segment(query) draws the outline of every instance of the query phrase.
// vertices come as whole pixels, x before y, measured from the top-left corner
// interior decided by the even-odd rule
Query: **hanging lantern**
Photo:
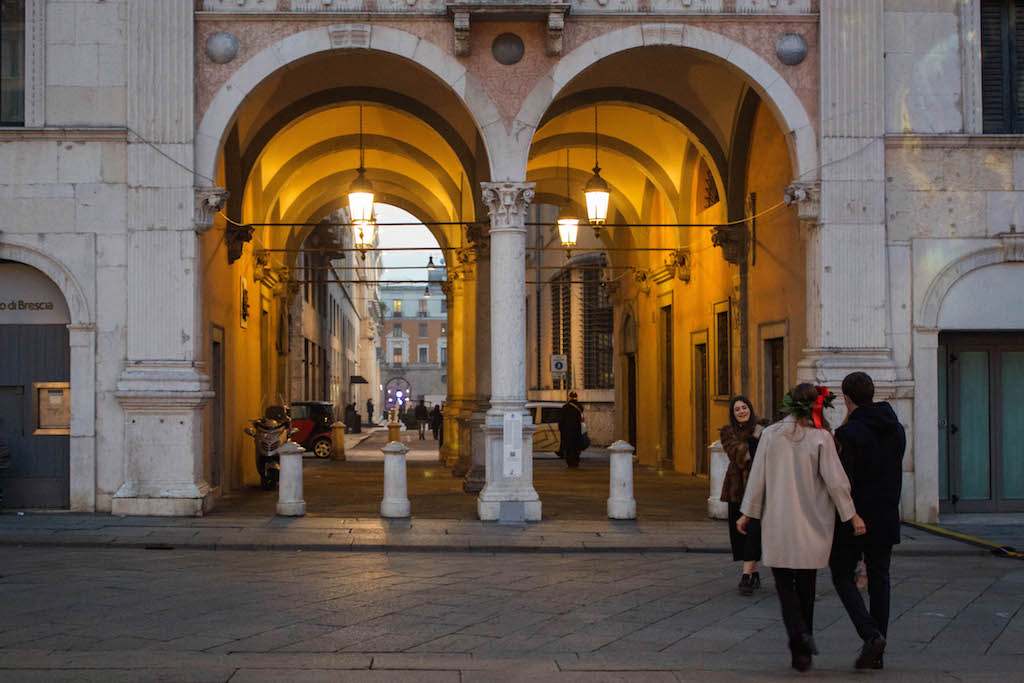
[[[428,257],[428,262],[426,268],[427,271],[431,271],[435,270],[435,266],[432,255],[431,255],[429,256]]]
[[[426,286],[425,287],[424,294],[424,298],[430,298],[431,296],[429,285],[428,285]]]
[[[567,148],[566,153],[566,201],[570,203],[565,206],[561,211],[557,220],[559,234],[562,245],[566,250],[567,256],[571,256],[571,248],[576,245],[579,225],[579,219],[571,210],[571,201],[569,167],[569,151]]]
[[[584,190],[589,221],[596,229],[606,222],[610,195],[607,183],[599,174],[601,168],[594,166],[594,174],[588,181]]]
[[[576,245],[579,226],[579,218],[573,215],[567,206],[560,214],[557,220],[559,234],[562,246],[570,253],[571,248]]]
[[[373,217],[374,193],[373,185],[365,176],[365,169],[360,167],[356,178],[350,186],[348,194],[350,215],[353,222],[364,221],[370,222]]]
[[[357,177],[350,186],[348,191],[350,218],[354,223],[358,221],[373,221],[374,189],[372,183],[365,176],[365,152],[363,142],[363,131],[362,106],[359,106],[359,128],[360,164],[357,173]]]
[[[594,155],[595,159],[594,174],[588,181],[584,189],[589,223],[594,227],[595,237],[600,237],[600,226],[606,222],[608,210],[610,193],[607,182],[600,175],[600,168],[598,162],[598,136],[597,107],[595,104],[594,115]]]
[[[376,231],[376,223],[372,220],[359,219],[352,222],[354,242],[354,247],[361,251],[362,260],[365,260],[367,251],[374,248],[375,235]]]

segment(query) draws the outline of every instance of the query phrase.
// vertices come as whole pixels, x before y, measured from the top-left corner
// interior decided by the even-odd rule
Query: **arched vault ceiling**
[[[341,155],[347,159],[352,153],[358,153],[359,134],[348,134],[331,137],[312,144],[296,153],[268,179],[262,193],[265,199],[276,197],[284,186],[307,164],[319,159]],[[406,157],[426,170],[444,190],[449,197],[460,197],[463,191],[449,175],[445,168],[431,155],[406,141],[387,136],[374,134],[364,134],[364,146],[371,152],[380,151],[396,156]],[[266,170],[261,168],[261,173],[266,179]]]
[[[639,170],[666,195],[672,206],[678,206],[680,178],[673,179],[657,161],[639,148],[618,138],[602,134],[598,136],[599,156],[602,178],[611,183],[618,179],[624,172],[633,175]],[[530,150],[530,168],[533,164],[555,166],[560,156],[564,160],[563,151],[567,148],[584,151],[571,155],[570,160],[574,168],[584,167],[593,162],[594,135],[587,133],[567,133],[548,137],[535,141]],[[678,174],[678,167],[674,171]]]
[[[388,169],[368,168],[367,175],[371,178],[375,186],[375,191],[385,195],[401,197],[404,201],[423,208],[420,213],[428,215],[430,221],[448,222],[454,219],[443,204],[415,180]],[[301,223],[308,222],[314,211],[328,202],[336,198],[346,201],[339,189],[347,187],[356,177],[355,170],[345,170],[325,177],[310,186],[296,198],[287,211],[281,214],[281,223]]]
[[[607,110],[619,104],[627,104],[673,121],[690,137],[692,142],[708,156],[723,177],[727,177],[727,158],[725,150],[728,146],[727,141],[720,139],[700,116],[676,101],[659,94],[629,87],[597,87],[573,92],[561,97],[550,106],[541,120],[538,133],[550,122],[559,117],[585,108],[589,117],[589,129],[593,131],[593,106],[598,105],[598,130],[607,130]]]

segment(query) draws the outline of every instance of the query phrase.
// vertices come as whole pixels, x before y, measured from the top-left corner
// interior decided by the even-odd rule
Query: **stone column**
[[[807,311],[808,347],[799,366],[798,379],[836,387],[852,369],[868,371],[880,386],[892,385],[895,379],[891,350],[887,346],[888,317],[884,163],[884,0],[822,0],[820,10],[821,40],[821,186],[808,177],[790,188],[790,197],[797,199],[807,232]],[[814,206],[820,195],[820,208]]]
[[[197,200],[193,185],[194,89],[194,20],[192,3],[137,0],[127,4],[127,118],[129,131],[126,150],[128,254],[127,359],[115,393],[124,408],[126,461],[123,484],[112,499],[112,514],[198,515],[205,511],[209,489],[203,478],[202,406],[211,395],[201,360],[202,347],[198,245],[195,214],[206,220],[211,206],[208,195]]]
[[[534,195],[534,183],[499,182],[482,184],[484,201],[490,213],[490,312],[491,348],[491,392],[490,407],[486,414],[484,430],[486,442],[486,484],[478,499],[478,514],[481,520],[497,520],[503,517],[540,521],[541,503],[532,483],[532,434],[535,429],[526,410],[525,271],[526,210]]]
[[[71,392],[70,455],[70,510],[78,512],[96,512],[97,470],[95,443],[96,386],[96,325],[80,325],[70,324],[69,331],[71,376],[70,381]]]
[[[937,523],[939,516],[939,421],[938,328],[915,327],[912,333],[913,345],[913,370],[915,386],[923,389],[914,392],[913,407],[913,430],[907,441],[911,447],[905,458],[913,458],[912,480],[905,470],[902,497],[902,518],[927,523]]]

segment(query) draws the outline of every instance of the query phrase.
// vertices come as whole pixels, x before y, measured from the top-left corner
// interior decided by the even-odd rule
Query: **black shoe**
[[[750,581],[752,589],[756,590],[760,588],[761,586],[760,580],[758,572],[753,572],[750,576]]]
[[[750,574],[743,574],[739,583],[738,588],[740,594],[746,596],[753,594],[753,588]]]
[[[873,668],[876,661],[880,659],[886,646],[886,641],[884,637],[879,634],[865,642],[858,657],[855,662],[855,669],[864,669]]]
[[[811,668],[812,658],[810,654],[794,654],[792,657],[791,665],[793,669],[802,672],[806,671]]]
[[[806,633],[801,638],[801,645],[811,654],[818,655],[819,653],[814,637],[810,633]]]
[[[871,668],[878,670],[884,669],[884,664],[883,655],[879,655],[873,662]]]

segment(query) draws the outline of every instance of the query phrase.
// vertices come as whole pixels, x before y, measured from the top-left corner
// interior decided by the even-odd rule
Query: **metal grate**
[[[601,280],[601,270],[583,270],[583,297],[584,389],[607,389],[614,388],[613,344],[613,309]]]

